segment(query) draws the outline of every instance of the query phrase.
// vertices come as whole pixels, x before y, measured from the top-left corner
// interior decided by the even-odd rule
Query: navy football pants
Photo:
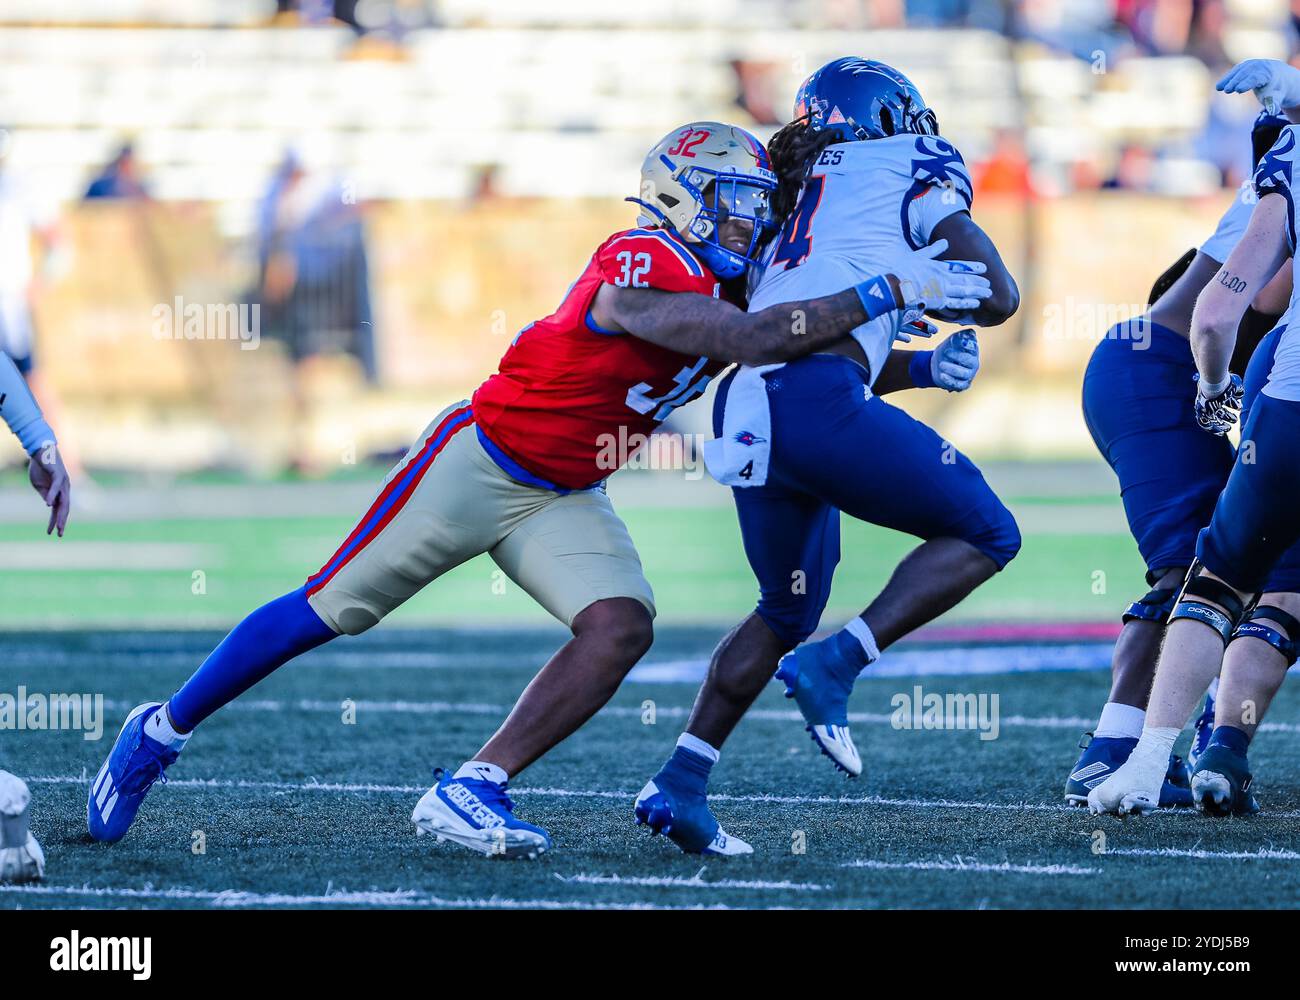
[[[839,512],[924,539],[952,537],[965,540],[990,557],[1000,570],[1017,554],[1022,539],[1013,517],[989,487],[977,468],[934,430],[869,392],[864,368],[839,355],[811,355],[766,374],[772,434],[768,481],[762,486],[733,488],[746,554],[761,587],[757,612],[773,632],[793,647],[815,631],[827,601],[840,552]],[[715,435],[720,435],[730,376],[720,385],[714,412]]]

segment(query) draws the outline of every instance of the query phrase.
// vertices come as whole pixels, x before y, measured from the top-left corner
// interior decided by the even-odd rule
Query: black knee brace
[[[1190,568],[1174,609],[1169,618],[1170,623],[1179,619],[1186,619],[1200,622],[1218,633],[1226,646],[1247,611],[1247,607],[1232,588],[1218,580],[1198,575],[1202,567],[1198,560]],[[1222,606],[1222,610],[1204,602],[1213,601]]]
[[[1295,617],[1275,606],[1261,605],[1254,609],[1246,620],[1237,625],[1232,634],[1232,640],[1248,637],[1260,639],[1277,649],[1285,657],[1288,668],[1295,663],[1300,652],[1296,640],[1300,635],[1300,624]],[[1285,634],[1271,625],[1265,623],[1259,619],[1269,619],[1285,628]]]
[[[1174,608],[1178,593],[1175,588],[1157,588],[1151,590],[1143,597],[1129,605],[1121,618],[1126,625],[1129,621],[1138,620],[1165,624]]]

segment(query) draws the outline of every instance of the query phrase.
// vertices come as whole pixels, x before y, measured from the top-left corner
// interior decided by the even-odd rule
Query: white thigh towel
[[[771,421],[764,374],[782,366],[774,364],[765,366],[740,368],[731,382],[724,409],[722,436],[706,442],[703,451],[706,467],[713,478],[722,485],[742,487],[764,485],[767,479],[771,444]]]

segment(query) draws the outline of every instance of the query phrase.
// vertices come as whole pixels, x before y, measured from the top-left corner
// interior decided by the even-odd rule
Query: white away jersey
[[[930,243],[933,230],[942,219],[971,207],[973,186],[959,151],[941,137],[905,134],[886,138],[835,144],[823,151],[812,168],[795,208],[764,256],[764,270],[750,301],[750,310],[837,292],[890,269],[900,258]],[[894,341],[900,314],[895,311],[852,332],[869,359],[871,381],[876,379]]]
[[[1256,201],[1251,191],[1244,185],[1221,218],[1214,233],[1199,247],[1200,252],[1220,264],[1226,261],[1246,230]]]
[[[1287,201],[1287,242],[1293,257],[1292,262],[1294,285],[1288,311],[1281,321],[1285,328],[1275,354],[1268,381],[1262,391],[1277,398],[1300,402],[1300,324],[1293,320],[1300,315],[1297,304],[1300,299],[1300,269],[1295,258],[1297,225],[1294,179],[1297,156],[1297,126],[1292,125],[1283,129],[1276,143],[1260,161],[1254,176],[1254,188],[1259,197],[1274,193],[1281,194]]]

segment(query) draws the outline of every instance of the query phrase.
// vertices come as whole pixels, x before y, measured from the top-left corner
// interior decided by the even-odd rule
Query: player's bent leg
[[[523,691],[504,723],[473,758],[495,764],[512,778],[578,729],[612,697],[625,676],[652,644],[653,628],[649,611],[639,601],[629,598],[610,598],[594,603],[579,614],[573,624],[573,638],[550,659]]]
[[[1198,561],[1192,566],[1167,627],[1142,736],[1124,764],[1088,794],[1089,809],[1094,813],[1147,814],[1159,807],[1160,794],[1173,744],[1210,679],[1217,675],[1225,648],[1250,598],[1207,571]]]
[[[610,598],[595,603],[579,612],[573,622],[574,638],[558,651],[529,684],[502,725],[477,754],[449,777],[441,777],[417,804],[411,818],[418,829],[488,855],[533,857],[551,847],[546,830],[515,818],[507,789],[509,780],[580,727],[609,700],[621,680],[652,643],[652,624],[649,611],[638,599]]]
[[[1103,782],[1125,762],[1138,742],[1145,719],[1145,709],[1166,620],[1174,607],[1185,569],[1173,569],[1160,574],[1154,587],[1126,610],[1112,660],[1112,683],[1109,696],[1094,731],[1086,734],[1079,744],[1081,753],[1067,776],[1064,792],[1066,804],[1086,807],[1089,792]],[[1161,807],[1191,806],[1188,766],[1175,753],[1171,758],[1158,801]]]
[[[679,738],[675,750],[634,801],[634,813],[638,825],[648,825],[653,834],[664,833],[687,853],[730,854],[750,853],[749,844],[723,832],[707,803],[708,776],[719,758],[723,743],[770,678],[780,656],[790,648],[790,641],[779,638],[756,612],[730,631],[715,650],[705,680],[697,696],[684,733]]]
[[[1197,807],[1211,815],[1238,815],[1255,813],[1260,809],[1251,790],[1253,780],[1246,752],[1290,666],[1297,658],[1296,636],[1300,636],[1300,594],[1266,592],[1248,618],[1236,627],[1224,657],[1215,727],[1207,749],[1199,758],[1192,775],[1192,787]]]

